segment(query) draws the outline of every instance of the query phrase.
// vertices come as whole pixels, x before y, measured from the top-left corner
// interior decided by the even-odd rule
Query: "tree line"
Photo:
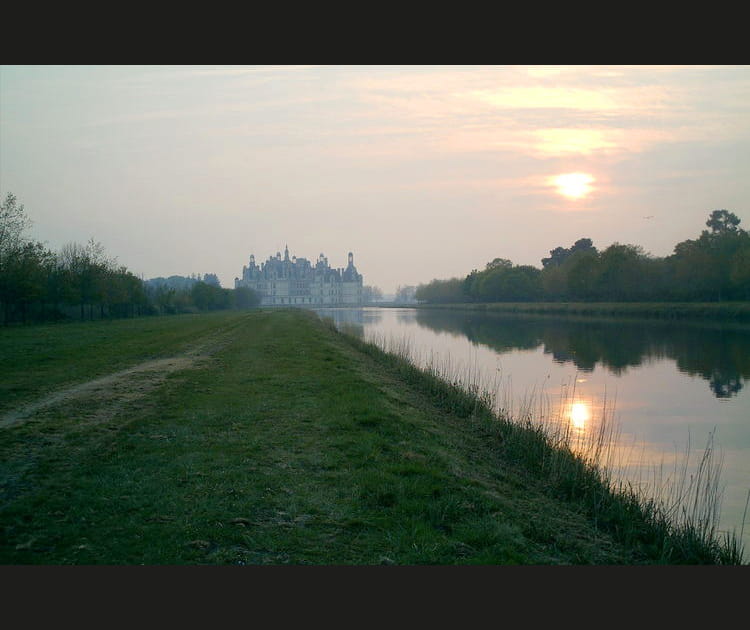
[[[65,245],[58,251],[52,251],[42,243],[26,238],[25,233],[31,224],[23,206],[11,192],[0,204],[0,307],[3,324],[38,322],[74,318],[83,320],[110,317],[127,317],[236,308],[250,308],[261,303],[257,293],[248,288],[222,289],[215,274],[206,274],[203,279],[194,276],[180,287],[173,283],[144,281],[106,255],[103,246],[92,239],[85,244],[71,243]]]
[[[589,238],[580,238],[569,247],[559,246],[550,251],[549,256],[541,259],[542,268],[526,265],[515,265],[508,259],[496,258],[486,264],[483,270],[472,270],[465,278],[437,279],[417,287],[416,299],[429,303],[486,302],[587,301],[627,302],[684,301],[708,302],[750,299],[750,233],[739,227],[740,220],[733,212],[721,209],[712,211],[699,238],[682,241],[675,245],[673,253],[665,257],[655,257],[645,252],[641,246],[615,243],[600,252]]]

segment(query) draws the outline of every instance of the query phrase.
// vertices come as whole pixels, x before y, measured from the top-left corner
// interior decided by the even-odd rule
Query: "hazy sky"
[[[313,260],[323,252],[333,267],[345,267],[349,250],[365,282],[387,292],[439,278],[462,277],[497,257],[539,267],[551,249],[588,236],[600,250],[614,242],[637,244],[656,257],[671,254],[675,243],[699,235],[711,210],[725,208],[740,216],[743,228],[750,229],[750,66],[119,66],[0,66],[0,194],[14,193],[34,223],[29,235],[56,250],[68,242],[98,241],[123,266],[143,277],[216,273],[225,287],[231,287],[252,253],[259,263],[288,245],[291,254]]]

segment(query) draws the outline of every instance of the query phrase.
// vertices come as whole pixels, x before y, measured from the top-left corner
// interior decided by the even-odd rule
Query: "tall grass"
[[[408,339],[373,335],[363,337],[361,331],[342,325],[338,329],[331,319],[328,326],[344,335],[351,344],[393,368],[400,376],[431,396],[438,406],[461,417],[484,421],[493,428],[505,458],[522,466],[559,498],[580,503],[599,527],[614,533],[621,541],[641,547],[658,562],[669,564],[744,564],[744,548],[736,531],[720,533],[718,529],[722,492],[720,477],[723,462],[716,450],[712,432],[696,468],[692,463],[690,444],[670,475],[665,475],[663,466],[652,469],[649,479],[626,478],[620,471],[627,469],[636,446],[624,447],[614,414],[617,402],[605,398],[584,432],[571,423],[569,411],[578,398],[575,382],[565,387],[555,402],[543,388],[532,388],[519,397],[514,394],[510,380],[503,380],[501,374],[487,375],[475,365],[460,364],[448,356],[419,352]]]

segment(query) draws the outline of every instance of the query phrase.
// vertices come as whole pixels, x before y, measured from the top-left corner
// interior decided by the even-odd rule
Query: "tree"
[[[0,205],[0,301],[3,311],[3,320],[6,325],[20,312],[21,322],[26,323],[28,307],[35,302],[43,303],[46,293],[46,269],[52,255],[43,244],[26,239],[23,233],[31,224],[23,206],[11,192],[6,197]]]
[[[482,275],[477,269],[473,269],[465,278],[462,283],[462,291],[464,298],[470,301],[479,299],[479,285]]]
[[[507,299],[514,301],[526,302],[539,300],[542,296],[541,271],[533,266],[527,265],[516,265],[506,273]]]
[[[232,304],[232,290],[219,287],[201,281],[195,283],[191,289],[190,293],[192,300],[194,306],[200,310],[218,310],[230,308]]]
[[[60,264],[58,255],[49,251],[49,255],[45,257],[44,265],[44,269],[46,281],[46,287],[45,294],[47,302],[52,306],[52,317],[56,319],[60,316],[59,307],[60,303],[64,301],[64,294],[65,288],[64,284],[65,278],[65,271]]]
[[[440,280],[436,279],[425,285],[419,285],[416,289],[414,296],[416,300],[431,303],[456,303],[465,301],[465,297],[463,291],[463,281],[459,278],[453,278],[448,280]]]
[[[416,287],[411,285],[407,286],[400,286],[400,284],[397,288],[394,301],[400,303],[407,303],[416,301],[415,295],[416,291]]]
[[[624,301],[637,299],[642,297],[646,255],[640,246],[614,243],[600,253],[599,262],[598,288],[597,293],[599,298],[616,301]]]
[[[496,258],[486,264],[485,270],[500,269],[509,269],[513,267],[512,261],[502,258]]]
[[[140,308],[145,302],[145,295],[143,282],[122,266],[121,267],[107,269],[102,276],[104,286],[103,299],[100,305],[102,318],[104,315],[104,308],[107,307],[107,315],[125,317],[135,314],[136,307]]]
[[[115,266],[116,262],[106,257],[103,246],[92,238],[84,246],[77,243],[69,243],[63,246],[59,254],[60,264],[65,271],[67,288],[66,295],[68,303],[80,305],[81,320],[85,319],[85,305],[89,305],[89,317],[93,318],[93,305],[103,303],[105,296],[106,279],[111,269]]]
[[[568,293],[568,269],[566,265],[554,264],[550,264],[542,269],[541,274],[541,281],[544,298],[553,301],[562,300],[566,298]]]
[[[11,310],[20,310],[21,321],[26,324],[28,307],[31,303],[44,300],[46,285],[46,277],[44,265],[48,253],[41,243],[31,242],[25,242],[16,246],[13,252],[13,256],[8,258],[4,263],[2,276],[0,280],[0,300],[4,305],[4,323],[9,323]]]
[[[217,287],[221,287],[221,285],[217,275],[213,273],[206,273],[204,276],[203,281],[207,284]]]
[[[737,251],[732,258],[730,264],[730,280],[734,291],[739,299],[750,300],[750,238]]]
[[[509,265],[502,264],[491,267],[482,272],[477,274],[471,286],[475,299],[491,302],[510,301],[536,301],[541,295],[541,273],[539,269],[528,265],[520,265],[514,266],[508,260]]]
[[[566,248],[559,246],[550,251],[550,257],[544,258],[541,261],[544,268],[558,266],[562,265],[571,255],[577,252],[591,252],[596,253],[597,251],[593,245],[593,241],[589,238],[580,238],[570,248]]]
[[[593,249],[582,249],[572,254],[566,262],[566,267],[569,268],[567,280],[568,291],[570,298],[585,300],[594,298],[597,290],[599,273],[599,256],[597,250]]]
[[[673,255],[667,259],[667,264],[673,278],[676,291],[683,299],[702,300],[746,299],[747,292],[743,279],[743,250],[750,245],[750,233],[739,228],[740,219],[732,213],[724,209],[712,211],[706,223],[710,230],[703,230],[697,239],[684,241],[675,245]]]
[[[735,214],[724,209],[713,210],[706,222],[706,226],[710,228],[712,234],[717,234],[721,235],[729,233],[736,233],[740,222],[740,220]]]
[[[234,291],[234,307],[240,309],[246,309],[253,308],[259,305],[261,301],[260,295],[255,291],[247,287],[237,287]]]
[[[31,225],[31,221],[27,216],[23,205],[18,203],[17,198],[12,193],[8,193],[5,199],[0,205],[0,268],[5,257],[16,247],[23,241],[23,232]]]
[[[569,254],[569,250],[563,247],[559,246],[550,251],[550,256],[545,258],[541,259],[542,264],[544,268],[559,266],[565,261]]]
[[[593,246],[593,241],[589,238],[581,238],[576,241],[570,249],[571,254],[578,251],[582,251],[597,252],[596,247]]]
[[[145,289],[148,300],[153,306],[158,314],[163,314],[167,313],[172,314],[176,313],[176,298],[178,290],[165,284],[155,283],[145,283]]]
[[[214,291],[215,287],[212,286],[201,281],[194,284],[191,290],[191,295],[193,303],[198,310],[208,310],[212,308],[215,300]]]

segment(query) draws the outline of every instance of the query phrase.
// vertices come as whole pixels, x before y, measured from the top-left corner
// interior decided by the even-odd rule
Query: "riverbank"
[[[341,333],[309,311],[257,311],[20,328],[0,334],[3,387],[21,393],[2,397],[0,436],[0,563],[9,564],[625,564],[734,563],[738,559],[719,543],[705,545],[696,531],[675,531],[631,497],[610,494],[595,470],[563,450],[552,449],[541,432],[495,418],[482,400],[413,367],[406,361]]]
[[[519,314],[553,315],[599,317],[616,317],[623,318],[698,321],[706,322],[715,321],[750,323],[750,301],[738,302],[692,303],[689,302],[677,303],[664,302],[658,303],[635,303],[619,302],[613,303],[589,302],[491,303],[411,304],[405,306],[424,309],[452,309]]]

